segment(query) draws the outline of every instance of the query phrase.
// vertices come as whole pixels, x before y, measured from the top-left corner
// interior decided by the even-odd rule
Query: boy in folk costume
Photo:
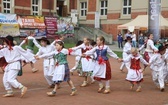
[[[128,36],[126,40],[127,40],[127,41],[124,46],[122,55],[123,57],[123,59],[127,57],[131,54],[131,50],[132,46],[131,42],[132,38]],[[127,63],[123,62],[122,63],[120,67],[120,69],[122,72],[125,65],[128,71],[129,70],[130,64],[130,62],[125,62]]]
[[[99,86],[98,93],[101,93],[103,91],[104,87],[103,83],[102,82],[104,79],[105,83],[105,89],[103,93],[105,94],[110,93],[110,87],[111,71],[110,64],[108,60],[107,54],[108,54],[112,57],[113,57],[118,60],[121,61],[117,55],[108,47],[110,46],[105,45],[105,40],[103,36],[99,36],[97,39],[97,46],[90,50],[86,52],[85,52],[83,56],[86,56],[94,54],[96,52],[97,55],[96,60],[95,67],[93,73],[94,79],[98,81],[99,82]]]
[[[165,60],[166,64],[166,70],[165,68],[163,73],[165,74],[163,74],[164,76],[164,81],[167,86],[168,84],[168,59]],[[164,45],[166,49],[166,51],[164,55],[166,58],[168,55],[168,42],[165,42]]]
[[[41,47],[38,43],[34,37],[35,35],[33,31],[29,31],[31,32],[27,34],[29,35],[27,38],[21,42],[19,46],[23,46],[21,45],[26,44],[26,50],[31,53],[33,54],[33,50],[34,46],[37,46],[39,49]],[[34,64],[31,62],[30,62],[33,74],[34,73],[38,71],[39,70],[34,68]],[[26,65],[26,62],[29,62],[27,60],[23,59],[24,63],[25,63],[24,66]]]
[[[94,68],[93,64],[92,66],[93,62],[91,56],[85,56],[87,57],[82,57],[81,60],[82,70],[80,72],[81,75],[84,76],[84,81],[81,86],[82,87],[84,87],[88,85],[88,76],[91,76],[92,74],[92,72]],[[71,48],[70,51],[70,53],[72,49],[73,52],[79,49],[81,49],[82,54],[86,52],[87,51],[92,49],[92,46],[90,44],[90,39],[86,38],[84,38],[83,44],[80,45],[76,47]]]
[[[166,65],[165,58],[166,58],[168,57],[164,56],[164,54],[166,50],[167,49],[163,46],[161,46],[157,49],[159,49],[158,53],[153,54],[153,56],[149,59],[149,63],[151,64],[150,68],[152,69],[152,75],[153,81],[156,85],[159,89],[160,87],[160,91],[163,92],[165,87],[164,78],[164,69],[166,69]]]
[[[52,92],[47,92],[47,95],[50,96],[55,96],[56,94],[56,92],[60,83],[64,81],[68,81],[67,82],[71,88],[72,90],[71,94],[70,94],[71,96],[75,95],[76,91],[76,88],[75,88],[73,83],[70,78],[70,74],[67,58],[67,54],[68,56],[69,52],[68,50],[64,48],[64,43],[62,41],[58,41],[57,43],[56,41],[56,50],[52,52],[38,56],[36,56],[37,59],[42,58],[48,57],[50,56],[54,56],[54,58],[56,62],[54,70],[54,74],[52,80],[54,81],[55,85],[55,86]]]
[[[43,63],[44,76],[47,81],[48,85],[49,83],[49,88],[53,88],[55,86],[53,81],[52,80],[53,75],[54,71],[54,66],[55,66],[54,62],[55,64],[53,56],[48,56],[50,57],[45,57]],[[47,54],[55,50],[55,48],[54,44],[55,42],[51,44],[51,46],[49,40],[48,41],[46,37],[42,37],[40,40],[41,46],[39,50],[36,55],[37,56],[44,55],[42,54]]]
[[[131,50],[131,54],[127,57],[125,58],[127,59],[123,59],[123,62],[130,62],[130,67],[128,71],[128,73],[126,79],[128,81],[131,83],[131,89],[130,87],[131,91],[136,83],[137,84],[137,88],[138,87],[136,91],[139,92],[141,91],[141,86],[140,84],[143,80],[143,73],[142,73],[143,71],[140,66],[140,64],[141,62],[146,65],[149,65],[138,52],[139,51],[135,48],[132,48]]]
[[[29,61],[30,61],[34,63],[36,61],[33,54],[32,54],[28,52],[27,52],[19,46],[14,46],[13,41],[13,37],[11,36],[6,36],[8,37],[4,38],[4,42],[6,43],[7,47],[2,49],[1,51],[0,49],[0,58],[4,57],[7,63],[8,63],[6,67],[5,68],[5,72],[3,78],[3,82],[5,89],[8,92],[2,97],[9,97],[14,96],[13,89],[12,90],[13,86],[15,88],[19,88],[21,91],[21,97],[23,97],[27,90],[27,87],[23,86],[22,84],[17,81],[17,79],[16,79],[18,74],[21,67],[21,62],[20,64],[21,56],[22,56]]]

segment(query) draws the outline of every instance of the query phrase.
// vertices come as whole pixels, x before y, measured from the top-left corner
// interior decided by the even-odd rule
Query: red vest
[[[130,68],[136,70],[137,70],[141,69],[140,64],[140,59],[138,59],[132,58],[131,60],[131,64]]]

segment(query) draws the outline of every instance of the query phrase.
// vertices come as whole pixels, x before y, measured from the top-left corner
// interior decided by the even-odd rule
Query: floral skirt
[[[92,71],[86,72],[85,73],[82,69],[82,67],[81,58],[80,61],[79,60],[78,65],[76,69],[77,71],[80,75],[81,76],[90,76],[94,73]]]

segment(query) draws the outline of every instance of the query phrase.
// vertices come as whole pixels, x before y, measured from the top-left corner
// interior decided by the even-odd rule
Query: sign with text
[[[3,37],[8,36],[6,35],[16,36],[20,35],[19,28],[19,26],[17,20],[16,14],[6,14],[0,13],[0,36]]]
[[[45,17],[46,31],[48,36],[49,35],[55,35],[57,31],[57,18],[55,17]]]
[[[41,28],[45,28],[44,17],[42,16],[18,16],[18,21],[20,28],[39,28],[37,29]]]

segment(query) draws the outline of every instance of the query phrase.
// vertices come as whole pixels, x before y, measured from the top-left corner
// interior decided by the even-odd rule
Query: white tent
[[[140,15],[136,17],[136,18],[129,22],[125,24],[121,25],[118,26],[117,29],[128,29],[131,30],[129,29],[130,27],[132,31],[132,29],[138,29],[147,30],[148,28],[148,15]],[[164,28],[168,27],[168,20],[167,20],[160,15],[160,28],[162,29],[166,29]]]

